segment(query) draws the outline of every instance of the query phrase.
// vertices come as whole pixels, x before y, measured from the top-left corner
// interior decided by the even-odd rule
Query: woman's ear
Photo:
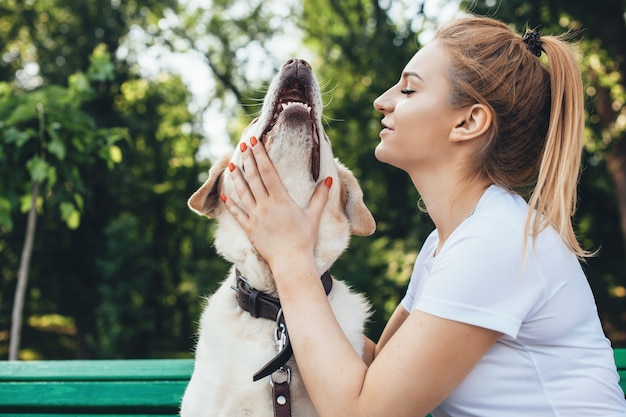
[[[475,104],[468,107],[459,112],[459,116],[457,124],[454,126],[450,134],[450,142],[462,142],[483,136],[487,132],[491,125],[492,119],[491,111],[485,106],[481,104]]]

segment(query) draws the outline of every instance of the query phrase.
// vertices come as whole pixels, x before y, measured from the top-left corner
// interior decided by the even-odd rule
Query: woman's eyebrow
[[[417,73],[412,71],[406,71],[402,73],[402,78],[406,78],[410,76],[413,76],[417,78],[422,81],[424,81],[422,77]]]

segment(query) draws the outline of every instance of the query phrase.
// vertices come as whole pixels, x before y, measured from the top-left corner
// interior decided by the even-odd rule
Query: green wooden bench
[[[43,417],[52,417],[97,415],[101,417],[112,416],[176,416],[181,399],[193,368],[193,360],[175,359],[173,360],[114,360],[66,361],[0,362],[0,416]],[[615,349],[615,356],[622,388],[626,393],[626,349]]]
[[[89,415],[108,416],[177,416],[181,400],[193,368],[193,361],[180,359],[168,360],[101,360],[0,362],[0,416],[57,416],[85,416]]]

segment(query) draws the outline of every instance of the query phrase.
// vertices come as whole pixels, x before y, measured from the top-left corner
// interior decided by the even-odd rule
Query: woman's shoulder
[[[526,201],[518,194],[496,185],[491,185],[484,193],[476,207],[473,216],[479,216],[490,217],[497,220],[508,221],[517,224],[521,220],[523,223],[528,213],[529,207]]]
[[[484,193],[473,212],[459,227],[456,234],[460,237],[466,237],[470,235],[477,237],[483,237],[491,240],[501,238],[507,240],[523,237],[526,219],[528,212],[528,205],[524,199],[520,196],[496,185],[491,185]]]
[[[478,203],[474,213],[460,226],[453,236],[457,243],[464,242],[465,246],[471,246],[484,254],[486,250],[491,254],[504,257],[508,256],[517,256],[522,253],[526,253],[528,257],[532,258],[536,255],[549,253],[552,260],[559,253],[558,260],[570,259],[570,254],[559,235],[552,227],[548,227],[542,231],[535,237],[527,235],[526,226],[529,208],[528,204],[520,195],[492,184],[486,191]],[[524,244],[528,250],[524,250]]]

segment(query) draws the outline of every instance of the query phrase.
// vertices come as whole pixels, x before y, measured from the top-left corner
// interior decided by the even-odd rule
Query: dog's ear
[[[342,164],[337,161],[338,172],[341,185],[341,200],[343,204],[344,211],[349,220],[352,234],[359,236],[366,236],[372,234],[376,228],[376,223],[371,213],[363,201],[363,193],[353,173]]]
[[[192,211],[211,218],[215,217],[217,208],[220,201],[219,197],[220,193],[220,185],[222,181],[223,174],[232,156],[233,151],[221,157],[209,170],[209,177],[205,182],[188,200],[188,205]]]

